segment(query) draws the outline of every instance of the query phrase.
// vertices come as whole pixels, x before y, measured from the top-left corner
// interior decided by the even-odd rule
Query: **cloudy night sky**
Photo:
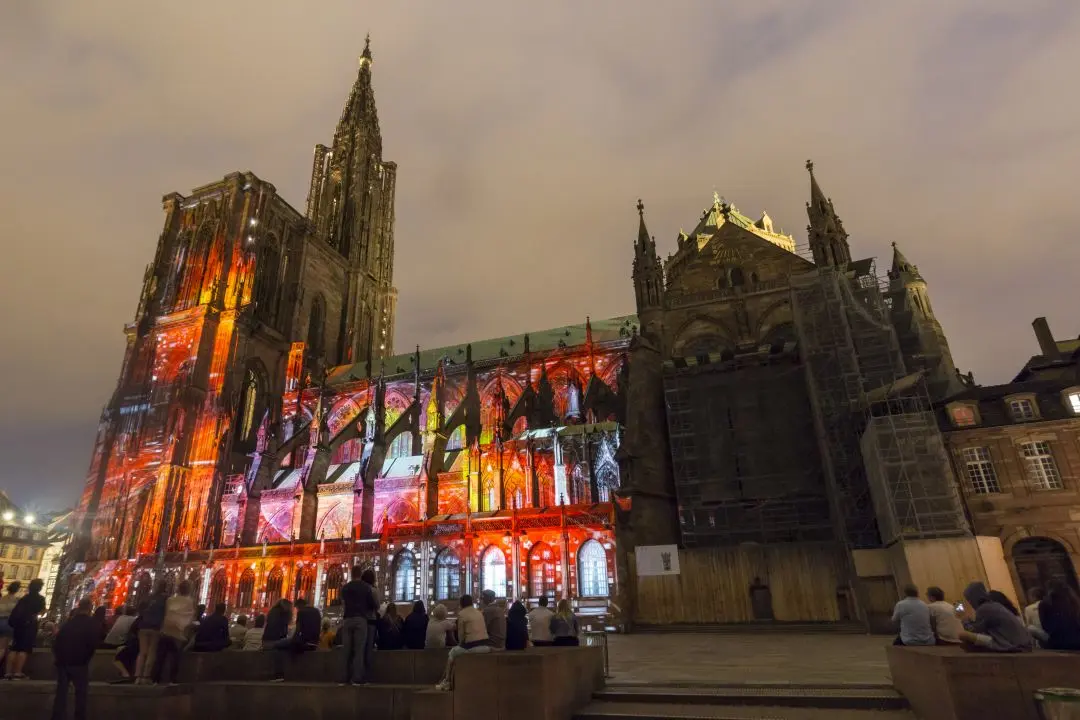
[[[395,281],[400,293],[396,347],[435,346],[633,312],[631,257],[639,196],[663,254],[673,251],[679,228],[691,230],[715,190],[754,218],[764,209],[804,245],[807,157],[843,219],[855,256],[876,255],[883,274],[894,240],[923,272],[958,365],[984,385],[1006,381],[1037,348],[1029,322],[1045,314],[1059,339],[1078,335],[1076,273],[1080,263],[1080,126],[1080,4],[1073,0],[868,2],[859,0],[444,2],[290,1],[29,0],[0,6],[0,243],[0,344],[0,489],[41,511],[74,502],[84,481],[100,410],[115,386],[123,349],[122,326],[133,318],[143,275],[162,229],[161,198],[248,169],[270,182],[297,208],[304,209],[314,144],[328,143],[356,73],[365,33],[371,32],[384,158],[398,162]]]

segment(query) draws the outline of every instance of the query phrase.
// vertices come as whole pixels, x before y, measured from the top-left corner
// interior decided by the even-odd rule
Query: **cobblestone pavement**
[[[727,633],[697,634],[681,633],[667,634],[608,635],[611,683],[725,684],[732,683],[891,684],[884,648],[892,640],[887,637],[850,634],[731,634]]]

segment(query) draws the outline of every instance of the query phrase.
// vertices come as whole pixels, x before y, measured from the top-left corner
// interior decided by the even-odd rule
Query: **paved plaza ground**
[[[891,684],[885,653],[890,637],[852,634],[710,633],[637,634],[608,636],[611,683],[642,683],[700,685],[740,683],[781,683],[834,685],[847,684]]]

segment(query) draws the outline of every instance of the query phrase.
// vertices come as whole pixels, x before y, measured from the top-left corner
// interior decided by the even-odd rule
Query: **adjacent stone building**
[[[13,581],[20,581],[24,590],[30,580],[37,578],[44,554],[49,545],[47,529],[36,516],[18,507],[0,490],[0,584],[6,585]]]
[[[1032,323],[1040,349],[1009,384],[969,388],[949,398],[940,411],[940,421],[973,525],[977,533],[1001,539],[1016,587],[1025,593],[1056,578],[1077,587],[1077,569],[1080,565],[1080,339],[1056,341],[1043,317]]]

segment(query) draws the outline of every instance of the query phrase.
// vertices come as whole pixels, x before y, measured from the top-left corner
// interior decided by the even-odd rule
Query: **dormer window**
[[[958,404],[954,403],[949,405],[947,408],[948,415],[953,426],[958,428],[971,427],[978,425],[979,421],[978,414],[975,406],[968,404]]]
[[[1063,391],[1062,396],[1064,404],[1068,412],[1075,416],[1080,416],[1080,387],[1071,387]]]
[[[1036,404],[1034,395],[1021,395],[1017,396],[1010,396],[1004,399],[1014,422],[1021,422],[1030,421],[1038,419],[1038,409]]]

